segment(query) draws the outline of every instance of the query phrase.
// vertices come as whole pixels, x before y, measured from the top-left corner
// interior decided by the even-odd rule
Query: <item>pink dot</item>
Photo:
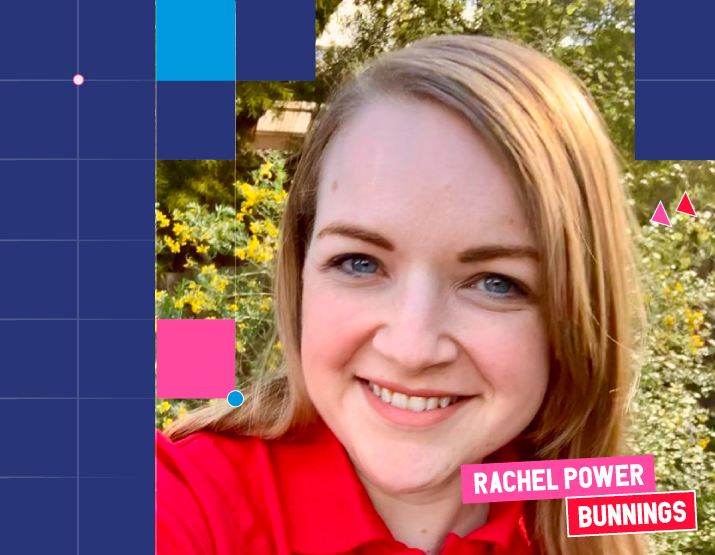
[[[73,80],[74,84],[78,85],[78,86],[83,84],[84,80],[83,76],[79,74],[78,74],[74,76]]]

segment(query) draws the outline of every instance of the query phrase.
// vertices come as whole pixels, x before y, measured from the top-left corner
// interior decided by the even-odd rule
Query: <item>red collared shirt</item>
[[[411,548],[396,540],[374,508],[343,447],[327,426],[320,421],[301,439],[263,440],[254,437],[205,433],[197,433],[173,444],[157,430],[156,437],[157,472],[156,479],[156,555],[425,555],[422,550]],[[440,555],[531,554],[523,527],[523,502],[492,503],[486,524],[462,538],[453,533],[448,534]]]

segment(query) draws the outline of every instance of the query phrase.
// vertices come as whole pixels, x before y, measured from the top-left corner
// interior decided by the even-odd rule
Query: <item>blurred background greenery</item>
[[[642,256],[650,322],[644,356],[638,362],[642,376],[633,404],[631,442],[634,453],[654,454],[658,491],[697,490],[698,531],[651,535],[655,551],[662,554],[715,554],[715,290],[715,161],[638,161],[634,159],[635,107],[635,9],[633,0],[397,0],[316,0],[317,79],[313,82],[239,82],[236,86],[237,161],[157,161],[156,318],[236,318],[236,381],[238,389],[263,361],[277,362],[282,347],[275,339],[272,318],[271,282],[277,245],[277,231],[302,137],[333,86],[372,57],[431,34],[485,34],[517,39],[553,56],[571,69],[589,89],[606,120],[622,159],[631,203],[642,225],[638,241]],[[162,430],[191,409],[211,401],[157,399],[156,426]],[[671,229],[649,221],[661,200],[673,223]],[[686,190],[699,216],[694,218],[674,211]]]

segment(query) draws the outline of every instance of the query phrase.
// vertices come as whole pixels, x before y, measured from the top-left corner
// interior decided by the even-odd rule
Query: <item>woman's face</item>
[[[315,225],[306,257],[303,278],[301,355],[305,380],[312,402],[345,448],[361,476],[385,491],[395,493],[428,490],[454,480],[463,464],[476,463],[517,436],[532,421],[544,398],[548,380],[547,338],[538,302],[539,287],[535,245],[509,176],[465,121],[443,108],[427,102],[382,99],[363,108],[336,136],[326,152],[322,170]]]

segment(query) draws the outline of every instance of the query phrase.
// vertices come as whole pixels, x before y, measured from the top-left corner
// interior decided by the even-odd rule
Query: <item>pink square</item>
[[[226,398],[229,393],[235,389],[235,363],[236,359],[235,320],[193,319],[159,319],[157,323],[157,398],[166,399],[211,399]]]

